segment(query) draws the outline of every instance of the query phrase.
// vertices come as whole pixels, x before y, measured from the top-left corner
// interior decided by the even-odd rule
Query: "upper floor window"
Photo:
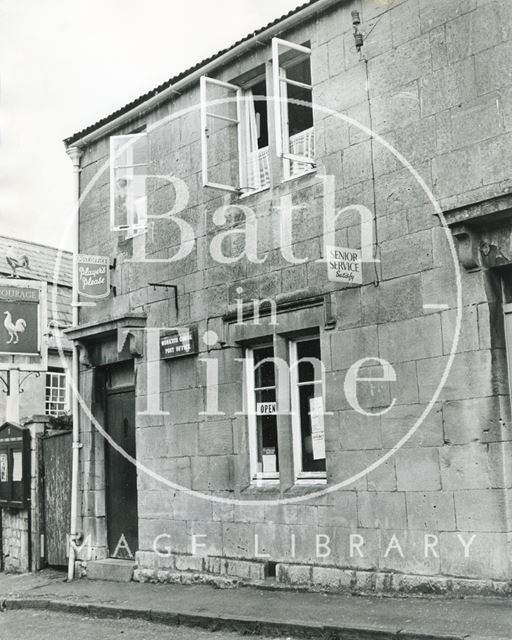
[[[282,40],[274,37],[272,45],[273,55],[273,71],[275,103],[276,147],[278,157],[283,158],[283,173],[285,179],[308,171],[315,166],[315,153],[312,100],[311,57],[311,49],[307,47]]]
[[[51,416],[57,416],[61,415],[67,411],[69,407],[68,405],[67,380],[66,374],[63,369],[50,370],[46,374],[45,407],[45,414]]]
[[[148,160],[147,153],[147,137],[145,133],[138,133],[125,135],[114,136],[110,137],[110,207],[111,231],[127,231],[127,237],[131,237],[145,230],[147,221],[146,177]]]
[[[201,81],[202,160],[203,185],[222,190],[235,192],[240,194],[253,192],[270,186],[270,168],[268,122],[267,88],[265,75],[246,87],[202,76]]]
[[[203,76],[200,81],[201,99],[202,185],[243,195],[269,187],[271,183],[272,165],[271,148],[281,163],[279,174],[285,179],[299,175],[312,169],[315,165],[315,147],[313,121],[311,71],[311,50],[307,47],[275,38],[272,47],[273,99],[269,99],[265,70],[249,84],[236,84]],[[269,134],[269,105],[272,105],[275,124],[275,140],[271,142]]]

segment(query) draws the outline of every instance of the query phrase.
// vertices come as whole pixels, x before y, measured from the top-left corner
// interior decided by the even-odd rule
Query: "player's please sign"
[[[110,295],[110,262],[108,256],[102,256],[79,254],[77,257],[77,280],[78,292],[80,296],[97,299],[104,298]]]

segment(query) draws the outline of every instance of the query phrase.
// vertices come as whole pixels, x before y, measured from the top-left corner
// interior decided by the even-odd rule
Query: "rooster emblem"
[[[4,326],[10,337],[6,344],[17,344],[19,341],[19,335],[25,332],[26,327],[27,323],[23,318],[20,318],[13,324],[11,312],[5,311],[4,314],[5,315]]]
[[[8,264],[11,269],[12,273],[9,277],[14,278],[20,278],[19,274],[17,273],[18,269],[23,269],[30,270],[30,267],[28,257],[24,255],[17,258],[13,256],[7,255],[6,260]]]

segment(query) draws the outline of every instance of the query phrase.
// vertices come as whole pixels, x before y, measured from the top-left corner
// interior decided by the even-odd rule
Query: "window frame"
[[[253,485],[257,484],[280,485],[280,470],[274,473],[262,472],[258,471],[258,439],[256,405],[256,392],[254,362],[254,351],[258,349],[267,348],[271,347],[274,352],[274,344],[271,342],[264,342],[256,345],[246,346],[244,355],[245,375],[246,408],[249,441],[250,483]],[[276,403],[278,390],[277,387],[278,379],[275,379]],[[279,438],[278,427],[276,423],[276,437]]]
[[[267,124],[269,163],[270,184],[252,188],[248,186],[249,145],[248,140],[248,131],[247,104],[246,92],[263,80],[265,82],[268,95],[268,84],[266,72],[264,71],[249,82],[241,84],[223,81],[205,75],[200,78],[201,142],[202,186],[237,194],[240,199],[269,189],[272,184],[272,172],[270,162],[270,130],[269,123]],[[215,118],[230,122],[237,126],[237,142],[239,177],[237,186],[230,185],[214,182],[209,179],[208,142],[208,118]],[[236,97],[236,104],[237,118],[235,119],[208,111],[208,97],[207,93],[209,84],[234,92]]]
[[[289,141],[289,124],[287,115],[287,85],[289,84],[313,91],[313,86],[286,78],[286,68],[281,65],[279,59],[281,46],[293,50],[306,56],[312,69],[312,52],[311,48],[278,38],[272,38],[272,72],[273,78],[274,112],[276,155],[283,161],[284,177],[283,182],[315,171],[317,164],[314,158],[292,154],[285,149],[285,140]],[[295,174],[291,174],[289,166],[292,161],[311,166],[311,169]]]
[[[202,178],[203,187],[207,187],[240,195],[241,191],[240,183],[236,188],[235,186],[209,181],[208,144],[209,133],[208,118],[215,118],[236,124],[237,128],[238,153],[239,169],[239,184],[242,178],[241,169],[242,131],[241,101],[242,99],[242,88],[238,85],[232,83],[219,80],[203,75],[200,79],[200,106],[201,128],[201,156]],[[207,94],[208,84],[227,89],[234,92],[236,96],[236,109],[237,117],[235,119],[208,111],[208,98]]]
[[[58,417],[68,412],[70,408],[69,395],[68,374],[65,369],[50,369],[45,372],[45,415],[53,417]],[[51,391],[54,390],[60,391],[62,387],[56,387],[51,384],[51,376],[57,376],[58,379],[64,382],[63,386],[64,392],[64,402],[62,403],[59,401],[56,402],[51,400]],[[63,404],[62,410],[53,411],[49,411],[49,405],[53,404]],[[47,383],[50,376],[50,385]]]
[[[318,340],[321,348],[321,340],[320,335],[312,335],[310,334],[297,337],[289,340],[289,355],[291,414],[293,464],[294,484],[327,484],[327,471],[304,471],[302,463],[302,436],[300,406],[300,386],[313,385],[321,384],[322,388],[322,396],[324,408],[324,418],[325,416],[325,371],[323,365],[321,379],[299,383],[299,374],[298,343],[310,341],[314,339]],[[325,421],[324,423],[324,437],[325,435]]]
[[[147,204],[147,193],[146,196],[146,217],[143,224],[135,224],[132,222],[125,225],[116,225],[115,214],[115,201],[116,197],[115,192],[115,171],[119,168],[131,169],[132,170],[136,167],[147,167],[149,162],[137,164],[133,163],[123,166],[116,165],[115,142],[121,139],[126,139],[126,144],[122,145],[121,149],[127,148],[133,155],[133,144],[128,144],[128,141],[137,138],[145,138],[147,142],[147,131],[139,132],[135,133],[115,135],[110,136],[109,143],[109,160],[110,188],[110,230],[116,232],[126,231],[126,240],[147,232],[148,225]],[[131,177],[136,175],[132,173]]]

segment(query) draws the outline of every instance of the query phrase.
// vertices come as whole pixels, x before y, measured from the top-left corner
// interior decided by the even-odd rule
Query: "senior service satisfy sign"
[[[332,246],[327,246],[327,253],[328,280],[332,282],[342,282],[352,284],[362,284],[361,257],[361,251],[358,249],[351,249]]]
[[[110,262],[108,256],[102,256],[79,254],[77,257],[77,279],[78,293],[80,296],[97,299],[104,298],[110,295]]]

